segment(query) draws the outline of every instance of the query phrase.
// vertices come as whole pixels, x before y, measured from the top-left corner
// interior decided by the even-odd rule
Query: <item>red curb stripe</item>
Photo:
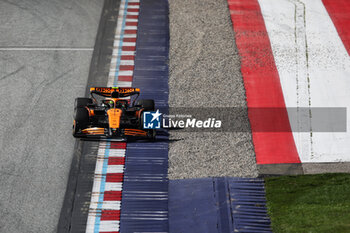
[[[122,197],[122,191],[105,191],[104,194],[104,201],[120,201]]]
[[[101,215],[100,221],[101,219],[101,221],[110,220],[120,220],[120,210],[102,210]]]
[[[278,107],[286,109],[278,72],[275,64],[269,39],[259,5],[257,0],[228,0],[237,46],[241,57],[241,71],[243,76],[247,99],[248,108]],[[287,111],[279,111],[279,114],[271,115],[272,119],[265,121],[263,115],[259,114],[260,111],[248,111],[252,131],[253,141],[255,149],[257,164],[264,164],[293,163],[300,163],[300,161],[292,133],[290,132],[256,132],[255,129],[273,129],[275,124],[290,129],[289,121]]]
[[[123,46],[122,49],[122,51],[135,51],[135,48],[137,47],[133,46]]]
[[[130,65],[120,65],[119,68],[120,71],[133,71],[134,70],[134,66]]]
[[[126,19],[138,19],[138,15],[128,15],[127,14]]]
[[[118,81],[131,82],[132,82],[133,78],[132,76],[118,76]]]
[[[138,2],[129,2],[128,5],[140,5],[140,3]]]
[[[131,55],[122,55],[121,58],[121,60],[135,60],[135,56]]]
[[[126,24],[124,25],[129,26],[137,26],[138,24],[138,22],[126,22]]]
[[[107,173],[106,176],[106,182],[123,182],[123,180],[124,174],[122,173]]]
[[[110,149],[126,149],[126,143],[122,142],[111,142],[110,145]]]
[[[108,165],[121,165],[125,164],[125,158],[123,157],[109,157],[108,160]]]
[[[125,29],[124,34],[137,34],[137,30],[126,30]]]
[[[125,38],[124,37],[123,42],[136,42],[137,38]]]
[[[128,12],[139,12],[139,9],[132,8],[128,8],[127,11]]]
[[[328,12],[329,15],[332,20],[341,39],[349,55],[350,55],[350,1],[348,0],[322,0],[325,7]]]

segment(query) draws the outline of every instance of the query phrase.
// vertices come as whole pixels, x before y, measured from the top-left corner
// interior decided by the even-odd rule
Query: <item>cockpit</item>
[[[127,108],[128,106],[128,100],[122,99],[111,98],[107,98],[107,99],[102,100],[102,104],[108,108]]]

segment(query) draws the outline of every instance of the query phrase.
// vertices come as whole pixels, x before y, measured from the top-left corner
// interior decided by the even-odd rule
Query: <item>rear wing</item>
[[[119,98],[128,97],[136,94],[139,95],[140,93],[140,89],[138,88],[134,88],[116,87],[94,87],[90,88],[90,94],[96,94],[101,96],[115,98]]]

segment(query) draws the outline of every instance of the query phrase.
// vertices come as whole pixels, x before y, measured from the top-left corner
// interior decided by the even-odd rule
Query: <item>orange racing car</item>
[[[140,88],[97,87],[90,88],[90,98],[76,98],[74,108],[73,137],[86,138],[116,138],[123,139],[134,138],[149,139],[154,140],[156,133],[155,129],[143,129],[143,112],[148,111],[154,111],[154,100],[148,99],[137,100],[140,93]],[[131,104],[130,103],[131,96],[136,96],[133,100]]]

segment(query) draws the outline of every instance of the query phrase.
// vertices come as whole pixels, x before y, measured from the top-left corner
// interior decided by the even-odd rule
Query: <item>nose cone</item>
[[[120,124],[120,120],[122,112],[122,110],[120,109],[109,109],[107,112],[109,123],[109,127],[113,129],[119,128]]]

